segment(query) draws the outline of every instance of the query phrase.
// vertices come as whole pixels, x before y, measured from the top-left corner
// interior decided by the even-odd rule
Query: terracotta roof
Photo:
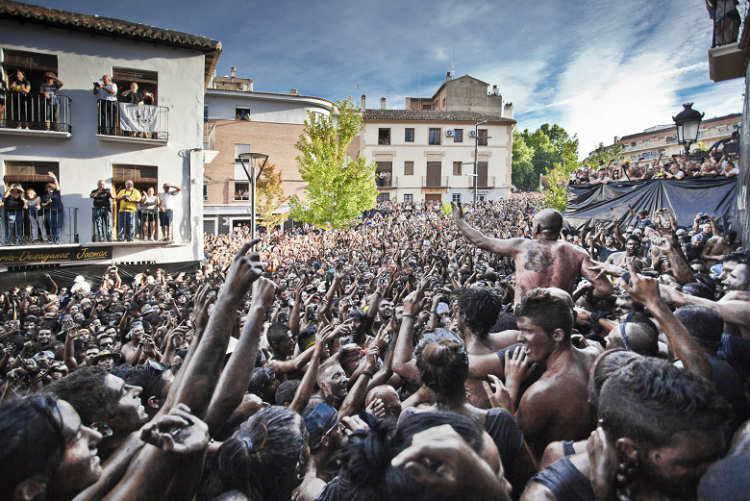
[[[364,120],[401,121],[432,121],[436,122],[445,121],[453,121],[470,122],[485,121],[515,124],[516,120],[495,115],[477,112],[465,111],[407,110],[393,110],[367,109],[364,113]]]
[[[217,65],[222,49],[221,41],[190,34],[117,19],[76,13],[18,2],[6,0],[0,0],[0,19],[43,25],[107,36],[113,36],[138,40],[146,40],[153,43],[194,50],[198,50],[206,54],[205,63],[204,88],[206,88]]]
[[[244,91],[233,89],[220,89],[209,87],[208,91],[227,92],[240,93],[238,94],[256,95],[254,94],[263,95],[276,96],[298,98],[303,98],[319,100],[330,104],[335,105],[336,104],[326,99],[314,96],[304,95],[298,94],[278,93],[258,91]]]
[[[108,35],[115,35],[130,38],[142,38],[158,43],[206,51],[220,50],[222,45],[219,41],[178,31],[164,29],[142,24],[125,21],[117,19],[82,14],[6,0],[0,0],[0,19],[15,20],[50,25],[91,32],[101,32]]]

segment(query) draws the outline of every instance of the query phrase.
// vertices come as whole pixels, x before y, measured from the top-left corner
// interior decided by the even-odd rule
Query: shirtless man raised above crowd
[[[551,209],[542,210],[534,216],[532,239],[519,238],[501,239],[488,237],[473,228],[465,221],[461,204],[453,208],[454,221],[465,237],[472,243],[481,249],[514,258],[516,271],[515,303],[518,304],[523,296],[533,289],[539,287],[556,287],[572,294],[576,278],[580,273],[594,285],[593,295],[599,298],[606,297],[613,292],[612,285],[604,277],[600,277],[595,263],[582,248],[578,247],[559,238],[563,227],[563,217],[558,211]]]

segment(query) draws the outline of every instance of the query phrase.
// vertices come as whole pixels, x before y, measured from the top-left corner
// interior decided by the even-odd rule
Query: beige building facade
[[[661,151],[664,158],[684,153],[684,147],[677,142],[677,134],[675,124],[651,127],[639,133],[627,135],[618,139],[624,146],[622,157],[633,162],[640,160],[648,160],[657,159]],[[737,113],[703,120],[699,129],[698,142],[690,147],[694,150],[698,147],[709,148],[716,142],[731,137],[732,133],[738,130],[742,119],[741,113]]]
[[[512,119],[474,112],[423,111],[419,110],[363,110],[363,130],[358,143],[360,154],[377,164],[376,181],[380,192],[379,199],[404,202],[425,200],[471,202],[474,196],[474,166],[475,140],[479,141],[477,159],[478,177],[477,195],[480,200],[495,200],[509,195],[511,186],[512,132],[516,122]],[[477,122],[486,122],[477,127]]]

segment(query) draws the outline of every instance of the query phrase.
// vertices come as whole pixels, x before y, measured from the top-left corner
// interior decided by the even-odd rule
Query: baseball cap
[[[315,449],[320,446],[322,439],[326,436],[331,433],[338,423],[338,414],[336,410],[329,406],[323,403],[319,403],[310,414],[304,418],[306,428],[309,435],[309,445],[311,449]]]

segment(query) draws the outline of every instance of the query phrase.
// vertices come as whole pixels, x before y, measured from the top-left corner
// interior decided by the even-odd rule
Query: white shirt
[[[175,194],[170,191],[168,192],[161,192],[158,196],[160,202],[162,207],[165,211],[168,210],[173,210],[174,205],[173,198]]]
[[[102,89],[97,89],[97,94],[101,94],[100,100],[113,101],[117,101],[117,85],[114,83],[107,85],[101,85]],[[103,90],[103,88],[110,89],[108,90],[113,91],[113,93],[109,92]]]

